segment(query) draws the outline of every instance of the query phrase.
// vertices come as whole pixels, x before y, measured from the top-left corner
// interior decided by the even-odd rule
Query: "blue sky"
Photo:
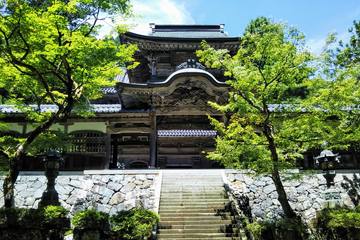
[[[352,24],[353,19],[360,20],[360,0],[252,0],[131,0],[133,5],[135,16],[131,23],[133,31],[140,33],[146,34],[149,29],[147,24],[151,22],[162,24],[215,24],[224,23],[226,31],[232,36],[240,36],[250,20],[260,16],[264,16],[269,17],[276,21],[281,21],[296,27],[306,35],[309,48],[315,53],[319,53],[325,42],[326,36],[333,31],[338,33],[339,38],[344,39],[348,38],[347,30]]]

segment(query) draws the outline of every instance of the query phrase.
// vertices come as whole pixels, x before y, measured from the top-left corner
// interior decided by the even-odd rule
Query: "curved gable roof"
[[[145,87],[152,88],[157,87],[168,86],[178,78],[180,77],[187,76],[203,76],[209,80],[213,85],[220,87],[225,87],[228,85],[224,82],[221,82],[216,79],[212,74],[204,70],[195,68],[184,68],[186,69],[181,69],[174,72],[170,75],[168,76],[166,80],[159,82],[150,82],[145,84],[135,83],[119,83],[120,85],[125,86],[129,86],[142,88]]]

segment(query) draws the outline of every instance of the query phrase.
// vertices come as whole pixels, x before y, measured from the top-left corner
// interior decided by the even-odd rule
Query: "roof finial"
[[[150,28],[151,28],[153,34],[155,31],[155,23],[149,23]]]
[[[220,32],[223,33],[224,31],[225,24],[219,24],[220,28]]]

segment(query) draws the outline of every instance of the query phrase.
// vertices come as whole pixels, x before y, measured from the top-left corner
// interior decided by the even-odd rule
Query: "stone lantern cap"
[[[320,154],[319,156],[315,157],[316,160],[323,159],[328,157],[332,158],[330,157],[335,157],[337,159],[339,156],[339,154],[335,154],[330,150],[323,150]]]
[[[339,154],[336,154],[331,151],[331,150],[323,150],[318,157],[314,157],[315,161],[315,165],[324,168],[333,168],[335,167],[334,164],[339,164],[340,162],[340,158]],[[324,164],[326,165],[323,165]]]

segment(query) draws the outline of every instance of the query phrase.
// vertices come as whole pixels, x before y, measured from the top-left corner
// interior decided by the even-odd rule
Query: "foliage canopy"
[[[0,150],[1,158],[9,162],[10,170],[4,184],[6,207],[10,204],[12,185],[17,176],[17,163],[31,151],[31,147],[39,146],[39,144],[33,144],[40,137],[46,138],[59,139],[54,132],[49,132],[50,127],[55,123],[65,120],[72,114],[86,115],[90,112],[89,101],[101,97],[101,87],[113,85],[115,76],[121,73],[122,68],[136,66],[131,64],[136,46],[132,45],[122,44],[112,36],[108,36],[101,39],[97,37],[99,32],[100,24],[103,16],[110,18],[120,14],[130,14],[129,0],[97,0],[93,1],[85,0],[56,1],[8,0],[2,2],[0,18],[0,99],[2,104],[10,104],[23,112],[27,121],[34,123],[34,128],[26,136],[16,137],[3,130],[0,139]],[[40,104],[54,104],[57,108],[56,112],[41,111]],[[6,130],[6,124],[2,122],[0,128]],[[116,30],[125,30],[122,26]]]
[[[228,118],[225,123],[212,119],[212,123],[221,134],[217,139],[217,147],[215,152],[209,154],[209,158],[223,162],[226,166],[236,168],[250,168],[260,172],[272,172],[273,166],[269,144],[265,133],[264,126],[269,125],[274,136],[279,157],[279,167],[284,168],[290,167],[303,149],[284,137],[292,127],[287,121],[298,110],[295,106],[306,96],[305,83],[315,71],[309,64],[312,60],[311,56],[304,48],[304,36],[296,30],[281,24],[273,23],[267,18],[258,18],[250,23],[240,41],[240,48],[235,56],[230,56],[226,50],[215,50],[203,42],[203,49],[197,52],[200,60],[210,67],[224,69],[225,75],[229,77],[228,83],[231,88],[228,103],[220,106],[216,103],[210,103],[214,108],[224,113]]]

